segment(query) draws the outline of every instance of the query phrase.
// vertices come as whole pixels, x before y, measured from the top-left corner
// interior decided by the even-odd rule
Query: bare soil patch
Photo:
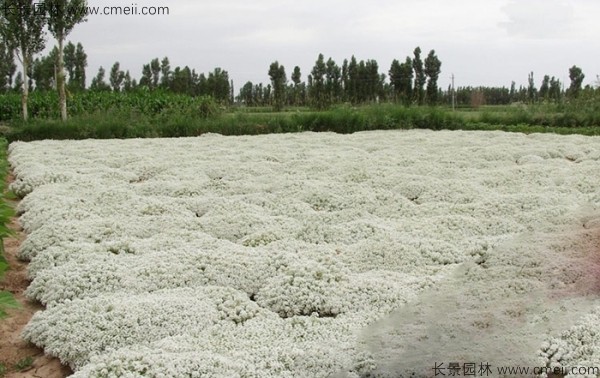
[[[22,308],[8,310],[8,316],[0,321],[0,363],[7,368],[6,378],[30,378],[34,377],[53,378],[63,378],[73,373],[68,367],[62,365],[58,359],[45,355],[43,351],[32,344],[25,341],[21,338],[21,332],[35,313],[43,309],[42,305],[28,300],[23,294],[29,284],[27,276],[27,264],[17,259],[17,252],[21,243],[26,237],[19,223],[18,219],[14,216],[9,226],[16,234],[12,237],[4,239],[5,257],[10,267],[0,282],[0,291],[10,291],[20,304]],[[34,359],[31,365],[17,372],[14,366],[28,358]],[[9,184],[14,178],[11,174],[8,179]],[[18,205],[15,200],[13,206]]]

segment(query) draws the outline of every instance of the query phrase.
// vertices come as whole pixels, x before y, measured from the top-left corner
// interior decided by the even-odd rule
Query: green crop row
[[[532,125],[526,122],[514,124],[506,123],[490,123],[468,118],[458,112],[454,112],[440,108],[430,108],[418,107],[408,108],[386,104],[358,108],[342,107],[316,112],[257,113],[251,114],[243,112],[235,113],[213,114],[210,106],[202,107],[195,114],[173,110],[166,110],[157,115],[123,110],[114,110],[109,113],[101,111],[71,118],[66,122],[55,120],[35,119],[26,123],[16,123],[1,131],[9,141],[28,141],[44,139],[83,139],[94,138],[98,139],[196,136],[206,133],[219,133],[225,135],[247,135],[311,131],[316,132],[327,131],[339,133],[351,133],[360,131],[394,129],[471,130],[502,130],[528,133],[535,132],[550,132],[564,134],[600,135],[600,126],[578,127],[554,127],[542,125]]]
[[[69,94],[67,102],[69,116],[78,116],[98,112],[104,112],[125,110],[133,113],[137,112],[145,114],[159,114],[165,111],[175,110],[185,112],[192,112],[196,110],[202,99],[189,96],[158,91],[148,91],[141,90],[131,93],[105,92],[96,92],[88,91]],[[28,108],[29,114],[32,119],[59,119],[58,95],[54,92],[34,92],[29,95]],[[6,121],[17,120],[21,118],[21,94],[11,93],[0,95],[0,121]]]

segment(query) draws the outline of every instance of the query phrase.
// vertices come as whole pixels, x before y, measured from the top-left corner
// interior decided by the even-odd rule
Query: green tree
[[[13,78],[16,71],[16,66],[14,62],[14,55],[13,50],[8,47],[3,40],[0,34],[0,91],[7,92],[11,89]]]
[[[391,90],[392,88],[394,102],[399,102],[401,98],[402,80],[402,75],[401,66],[400,62],[395,58],[392,62],[388,73],[390,80]]]
[[[263,98],[263,87],[262,82],[258,84],[254,85],[253,92],[253,103],[256,105],[264,105]]]
[[[368,98],[368,89],[369,77],[368,70],[364,61],[362,60],[358,63],[357,70],[357,79],[355,99],[355,103],[364,103]]]
[[[301,71],[299,66],[295,66],[292,74],[291,78],[293,85],[293,98],[292,103],[295,105],[304,105],[305,90],[305,86],[301,79]]]
[[[45,41],[44,28],[46,24],[46,18],[38,14],[35,0],[0,0],[0,38],[9,49],[15,52],[22,65],[22,94],[21,99],[23,120],[28,121],[29,74],[33,60],[33,56],[43,50],[45,45]]]
[[[341,69],[342,94],[342,99],[344,102],[349,101],[348,91],[349,83],[349,63],[347,59],[344,59]]]
[[[543,79],[542,83],[539,89],[539,98],[544,101],[548,101],[549,100],[550,88],[550,79],[549,75],[545,75]]]
[[[262,95],[263,101],[263,105],[270,103],[271,96],[272,92],[272,88],[270,84],[269,84],[265,87],[263,87],[263,91]]]
[[[399,95],[399,99],[405,106],[409,106],[412,102],[413,98],[413,69],[412,60],[410,57],[406,57],[405,62],[399,64],[397,73],[399,77],[395,79],[395,84],[393,84],[398,86],[397,91]]]
[[[511,103],[516,101],[516,85],[515,81],[512,81],[509,93],[510,101]]]
[[[230,100],[230,84],[228,72],[218,67],[211,72],[209,74],[205,85],[207,90],[204,94],[212,96],[216,101],[222,104],[228,104]]]
[[[170,63],[168,57],[165,56],[162,60],[161,63],[161,87],[164,88],[169,88],[170,86],[171,74]]]
[[[68,42],[64,47],[63,54],[64,67],[67,73],[68,77],[67,86],[70,87],[72,83],[73,79],[75,75],[76,59],[76,46],[72,42]]]
[[[439,76],[441,72],[441,62],[436,55],[434,50],[431,50],[428,55],[425,59],[424,64],[424,72],[428,78],[427,82],[427,86],[426,93],[427,103],[431,105],[436,105],[438,98],[438,87],[437,83]]]
[[[240,90],[239,97],[238,95],[238,100],[247,106],[253,106],[254,104],[254,87],[253,82],[249,81],[244,84]]]
[[[121,70],[120,69],[120,64],[119,62],[115,62],[111,69],[109,78],[110,86],[111,86],[113,91],[116,92],[120,92],[122,89],[123,84],[125,77],[125,73]]]
[[[148,88],[152,89],[152,72],[149,64],[144,64],[142,70],[142,76],[140,79],[140,86],[144,86]]]
[[[101,66],[98,71],[97,75],[93,78],[90,86],[90,90],[95,91],[110,91],[111,87],[105,82],[105,75],[106,73],[103,67]]]
[[[582,69],[574,65],[569,70],[570,85],[567,92],[569,98],[577,98],[582,88],[582,84],[585,77],[582,71]]]
[[[534,73],[532,72],[531,71],[528,77],[527,98],[529,102],[530,103],[534,103],[536,100],[537,88],[536,90],[534,78]]]
[[[382,97],[383,93],[383,85],[385,78],[380,75],[378,71],[378,64],[376,60],[370,60],[365,61],[364,67],[365,71],[364,74],[363,101],[377,101]]]
[[[176,93],[187,94],[193,94],[194,90],[194,82],[192,72],[188,66],[183,67],[185,68],[176,67],[172,73],[171,84],[171,90]]]
[[[358,103],[358,89],[359,79],[358,64],[356,59],[354,55],[353,55],[348,65],[347,72],[347,84],[345,87],[346,96],[349,101],[354,104]]]
[[[67,86],[68,91],[81,91],[85,89],[85,69],[87,66],[87,56],[83,49],[83,47],[80,42],[76,45],[69,41],[64,47],[64,52],[63,56],[65,69],[68,75]]]
[[[197,96],[200,94],[199,89],[199,84],[201,77],[205,82],[206,78],[202,75],[198,75],[198,73],[194,70],[196,69],[192,69],[191,76],[192,83],[191,94],[193,96]]]
[[[341,71],[340,67],[336,64],[334,60],[330,57],[326,63],[325,86],[327,101],[329,104],[336,103],[340,102],[342,97],[342,92]]]
[[[158,58],[155,58],[151,60],[150,64],[150,68],[152,75],[152,83],[151,88],[155,90],[158,86],[160,77],[161,69],[160,63]]]
[[[203,72],[198,76],[198,78],[194,80],[195,86],[195,95],[199,96],[202,95],[209,95],[210,92],[208,86],[208,80]]]
[[[273,91],[274,102],[273,105],[275,110],[279,111],[283,108],[286,94],[285,95],[286,84],[287,80],[284,66],[279,64],[277,60],[270,65],[269,69],[268,74],[270,78]]]
[[[66,84],[64,62],[64,40],[78,23],[86,21],[85,13],[81,11],[88,3],[84,0],[45,0],[45,4],[48,9],[47,15],[48,29],[58,42],[57,77],[57,86],[59,94],[59,104],[62,121],[67,121]]]
[[[57,74],[56,70],[57,68],[58,50],[55,46],[48,55],[35,59],[32,65],[32,70],[31,77],[35,82],[35,88],[39,91],[47,91],[55,89],[57,84],[56,78]]]
[[[426,76],[424,70],[423,62],[421,58],[421,51],[420,47],[416,47],[413,53],[414,57],[412,61],[414,74],[414,91],[415,99],[418,105],[422,105],[424,103],[425,95],[425,91],[424,89],[426,81]]]
[[[325,92],[325,82],[326,66],[323,54],[319,54],[314,66],[311,72],[311,80],[309,84],[309,96],[311,103],[315,108],[320,109],[325,109],[328,105],[327,100]]]
[[[15,77],[14,83],[14,87],[13,88],[15,92],[22,91],[24,83],[22,73],[20,72],[18,72]]]
[[[556,79],[554,76],[550,79],[549,90],[549,98],[554,101],[556,102],[560,102],[562,93],[561,85],[560,80]]]
[[[125,92],[129,92],[133,90],[134,88],[134,84],[131,77],[129,70],[127,70],[124,75],[123,80],[123,91]]]
[[[74,74],[73,78],[69,80],[69,86],[72,91],[81,91],[85,90],[86,86],[86,75],[87,59],[87,55],[85,52],[81,43],[78,43],[76,47],[75,54],[75,63]]]

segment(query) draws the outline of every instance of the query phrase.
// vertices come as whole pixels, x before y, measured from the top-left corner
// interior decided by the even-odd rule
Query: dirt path
[[[5,256],[10,266],[0,284],[0,291],[10,291],[21,305],[21,309],[8,309],[8,317],[0,320],[0,362],[9,370],[4,378],[31,378],[35,377],[52,378],[62,378],[72,374],[70,369],[62,365],[58,359],[46,356],[42,350],[21,339],[20,335],[23,329],[35,312],[44,308],[40,304],[27,300],[23,294],[29,283],[27,276],[27,264],[20,261],[16,258],[18,249],[25,236],[16,217],[11,220],[10,227],[16,234],[15,236],[4,240]],[[21,371],[15,371],[14,365],[25,360],[30,356],[34,362]],[[12,182],[12,175],[8,181]],[[12,203],[15,207],[17,202]]]

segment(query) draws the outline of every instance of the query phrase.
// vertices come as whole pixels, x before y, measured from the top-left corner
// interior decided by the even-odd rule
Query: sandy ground
[[[27,276],[27,264],[17,259],[16,255],[21,242],[26,238],[16,217],[11,220],[10,228],[16,232],[15,236],[4,240],[5,256],[10,266],[3,279],[0,283],[0,291],[8,291],[12,293],[20,304],[21,308],[8,310],[8,317],[0,321],[0,362],[10,370],[4,377],[9,378],[28,378],[32,377],[55,378],[64,378],[72,373],[70,369],[62,365],[58,359],[46,356],[42,350],[22,340],[20,336],[23,329],[29,321],[33,314],[43,308],[40,304],[27,300],[23,294],[29,283]],[[20,371],[14,371],[14,364],[28,357],[32,357],[34,361],[30,368]],[[10,182],[13,177],[8,177]]]

